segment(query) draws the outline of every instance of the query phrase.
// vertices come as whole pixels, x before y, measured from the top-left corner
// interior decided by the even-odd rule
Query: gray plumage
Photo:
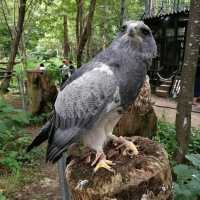
[[[142,22],[128,21],[123,27],[123,29],[109,47],[101,52],[88,63],[84,65],[74,73],[71,77],[62,87],[57,97],[55,104],[55,110],[48,126],[50,128],[45,128],[45,132],[48,137],[47,161],[55,162],[61,157],[63,152],[68,149],[69,145],[81,139],[85,145],[99,152],[103,151],[103,146],[112,134],[112,130],[120,118],[122,114],[135,99],[145,78],[146,70],[151,64],[152,59],[156,54],[156,46],[155,41],[149,28]],[[40,142],[37,136],[37,142],[33,142],[30,146],[29,151],[33,147],[38,145],[45,140],[44,131]]]

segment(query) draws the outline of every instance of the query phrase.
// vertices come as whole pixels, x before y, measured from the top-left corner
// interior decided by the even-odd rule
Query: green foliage
[[[182,164],[176,165],[173,169],[176,176],[176,181],[174,184],[174,194],[175,200],[186,200],[188,199],[193,200],[197,200],[200,195],[200,154],[188,154],[186,157],[190,163],[189,165]]]
[[[55,58],[53,59],[49,59],[46,63],[45,61],[45,65],[47,72],[51,78],[52,81],[59,81],[60,77],[60,71],[59,67],[61,64],[61,62],[57,61],[59,60]]]
[[[159,121],[158,124],[158,130],[156,135],[154,138],[154,140],[158,141],[159,143],[163,144],[168,153],[171,158],[172,156],[172,155],[176,150],[177,145],[176,138],[176,134],[175,125],[165,122]],[[189,150],[188,148],[189,153],[196,153],[200,152],[200,130],[194,128],[193,127],[192,132],[189,145]]]
[[[186,159],[190,162],[186,164],[180,164],[176,165],[175,161],[172,158],[173,153],[176,151],[177,144],[176,139],[176,135],[175,126],[172,124],[165,122],[159,121],[158,124],[158,129],[157,134],[154,139],[163,145],[167,151],[168,152],[171,163],[174,167],[173,166],[173,171],[175,175],[175,181],[173,185],[174,199],[177,200],[197,200],[198,195],[200,195],[200,154],[198,154],[200,151],[200,130],[196,129],[193,128],[192,131],[191,138],[188,151],[189,153],[186,157]]]
[[[7,131],[8,129],[10,130],[18,128],[23,126],[29,124],[30,114],[22,111],[23,110],[17,109],[15,109],[6,103],[4,100],[0,99],[0,114],[1,112],[0,119],[0,130],[3,132]]]
[[[200,130],[198,129],[192,128],[191,133],[191,137],[189,145],[189,153],[199,153],[200,151]]]
[[[0,193],[0,200],[6,200],[6,198],[2,193],[1,191]]]
[[[172,155],[174,151],[176,148],[176,138],[175,140],[176,133],[174,125],[173,125],[169,123],[159,121],[158,124],[158,129],[156,137],[154,139],[160,143],[163,144],[169,155]]]
[[[49,117],[49,113],[43,113],[38,116],[32,116],[30,120],[30,124],[35,125],[42,125],[47,121]]]
[[[200,154],[188,154],[187,156],[186,154],[186,159],[190,161],[192,164],[193,165],[199,168],[200,170]]]
[[[36,51],[31,52],[31,56],[32,58],[36,58],[38,63],[39,60],[40,62],[48,60],[57,56],[57,52],[54,50],[50,48],[49,50],[43,48],[39,48],[39,46],[36,50]]]
[[[10,48],[9,50],[10,46],[11,38],[9,34],[8,30],[5,24],[1,24],[0,27],[0,58],[8,55]]]
[[[8,173],[16,173],[20,168],[21,167],[26,164],[32,164],[33,160],[39,156],[39,152],[40,152],[38,149],[34,151],[29,154],[26,154],[25,150],[27,146],[31,141],[32,140],[31,136],[26,133],[23,129],[23,127],[29,124],[31,115],[18,109],[15,109],[10,106],[4,101],[0,98],[0,133],[1,131],[0,138],[0,167],[6,168]]]

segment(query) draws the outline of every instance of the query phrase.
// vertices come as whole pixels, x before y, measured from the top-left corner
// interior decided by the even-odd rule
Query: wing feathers
[[[62,129],[60,128],[55,131],[52,140],[52,142],[48,143],[46,158],[46,161],[49,162],[55,162],[61,157],[63,152],[68,149],[68,148],[74,141],[78,140],[79,136],[80,136],[79,131],[80,133],[80,129],[75,127],[75,128],[66,129]]]
[[[51,128],[51,121],[47,121],[46,123],[41,129],[38,135],[32,142],[28,147],[27,150],[27,152],[31,151],[33,148],[38,146],[46,140],[47,140],[49,136],[49,132]]]
[[[113,101],[113,96],[116,90],[117,84],[115,77],[107,73],[100,70],[92,70],[87,72],[67,85],[59,93],[55,103],[55,111],[51,121],[51,125],[48,131],[48,144],[46,158],[46,162],[55,162],[62,156],[63,152],[67,150],[70,145],[75,142],[86,132],[90,129],[99,118],[103,112],[106,112],[106,108],[109,103]]]

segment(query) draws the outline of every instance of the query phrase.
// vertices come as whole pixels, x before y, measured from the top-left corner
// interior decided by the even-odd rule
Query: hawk
[[[141,21],[128,21],[123,24],[118,35],[109,46],[98,54],[89,62],[78,69],[64,84],[58,94],[55,104],[53,113],[50,119],[42,128],[39,134],[28,148],[28,151],[42,143],[43,141],[48,140],[46,160],[53,163],[59,160],[64,152],[69,149],[70,145],[79,141],[83,142],[84,145],[96,151],[96,157],[91,166],[95,166],[94,171],[96,171],[100,168],[104,168],[108,170],[112,171],[113,162],[107,159],[103,151],[103,147],[110,139],[124,144],[127,150],[132,150],[134,154],[139,154],[134,144],[122,137],[117,137],[112,134],[114,128],[117,123],[129,106],[136,98],[145,79],[147,70],[152,63],[152,59],[157,53],[157,49],[155,41],[150,28]]]

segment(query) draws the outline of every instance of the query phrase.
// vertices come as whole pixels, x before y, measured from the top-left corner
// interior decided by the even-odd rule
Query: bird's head
[[[144,22],[140,21],[128,21],[124,23],[123,24],[117,38],[117,42],[121,48],[129,49],[127,50],[130,52],[138,53],[146,57],[152,58],[156,56],[157,54],[157,48],[155,40],[152,34],[151,30]]]

